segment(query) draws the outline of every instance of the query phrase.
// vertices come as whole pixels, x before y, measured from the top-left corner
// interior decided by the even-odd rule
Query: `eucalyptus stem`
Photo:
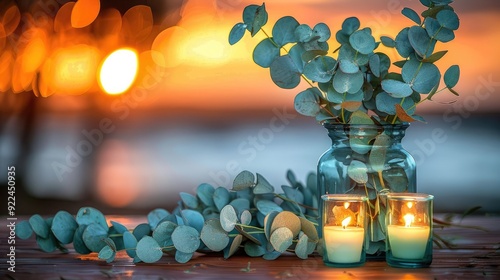
[[[279,198],[285,201],[286,201],[290,202],[295,203],[300,206],[308,209],[314,210],[318,210],[319,209],[315,208],[314,207],[299,203],[286,197],[276,193],[274,195]]]

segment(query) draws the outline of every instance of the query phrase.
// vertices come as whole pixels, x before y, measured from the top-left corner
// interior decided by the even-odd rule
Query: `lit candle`
[[[330,262],[339,263],[355,263],[360,261],[361,257],[362,248],[364,240],[364,229],[359,227],[348,227],[352,217],[347,217],[342,222],[342,226],[324,226],[324,236],[328,258]]]
[[[421,259],[424,257],[430,233],[430,226],[412,226],[415,220],[415,216],[412,214],[406,214],[403,218],[405,221],[405,226],[391,225],[388,226],[388,236],[393,256],[397,258],[410,260]],[[412,207],[408,205],[410,209]]]

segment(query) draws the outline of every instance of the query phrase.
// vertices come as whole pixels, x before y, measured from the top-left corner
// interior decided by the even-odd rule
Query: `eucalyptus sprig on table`
[[[371,27],[361,28],[359,19],[355,17],[346,18],[340,30],[334,36],[339,45],[334,51],[330,50],[328,41],[332,35],[329,27],[324,23],[318,23],[312,28],[306,24],[300,24],[293,16],[284,16],[275,23],[270,34],[263,29],[268,20],[268,16],[265,5],[248,5],[243,12],[243,22],[237,24],[230,30],[229,41],[231,45],[240,41],[247,30],[253,38],[259,32],[265,33],[266,38],[257,44],[253,52],[253,60],[259,66],[270,69],[270,77],[277,86],[286,89],[294,89],[303,80],[309,84],[309,88],[297,94],[295,98],[295,110],[304,115],[314,117],[319,121],[329,120],[338,123],[357,123],[350,117],[355,112],[369,116],[377,123],[385,124],[416,121],[423,121],[422,117],[416,114],[416,106],[427,100],[431,101],[436,94],[447,89],[454,94],[459,94],[453,89],[458,82],[460,73],[459,65],[450,66],[443,75],[444,87],[440,89],[441,71],[434,63],[443,57],[448,51],[435,51],[437,42],[444,43],[451,41],[455,38],[454,32],[459,28],[459,18],[450,5],[453,0],[419,0],[427,9],[420,14],[409,8],[404,8],[401,13],[412,21],[413,25],[402,29],[394,38],[382,36],[377,40],[373,37]],[[400,70],[391,72],[391,61],[388,55],[375,51],[381,44],[388,48],[395,48],[402,59],[393,63]]]
[[[319,243],[315,217],[317,217],[316,175],[312,173],[308,175],[306,185],[296,180],[295,175],[290,171],[286,172],[289,186],[282,186],[283,193],[276,193],[274,188],[262,175],[244,171],[235,177],[232,190],[221,187],[216,188],[206,183],[198,185],[195,196],[181,191],[178,206],[171,212],[164,209],[156,209],[147,214],[147,222],[130,229],[113,220],[109,227],[105,216],[98,210],[91,207],[82,207],[75,216],[65,211],[58,211],[54,217],[44,218],[37,214],[33,215],[26,221],[21,221],[16,227],[16,235],[22,239],[30,238],[35,232],[37,244],[43,252],[52,252],[58,249],[64,252],[69,252],[65,245],[72,243],[75,251],[81,254],[98,253],[98,257],[109,262],[114,261],[117,251],[124,251],[136,262],[154,263],[161,259],[164,253],[174,255],[177,262],[186,263],[192,258],[195,252],[223,252],[224,258],[228,258],[241,248],[251,257],[262,257],[268,260],[276,259],[286,251],[294,252],[299,258],[305,259],[316,250]]]

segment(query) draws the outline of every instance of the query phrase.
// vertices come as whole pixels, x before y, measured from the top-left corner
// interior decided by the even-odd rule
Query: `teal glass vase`
[[[321,196],[329,194],[349,194],[364,195],[368,197],[367,217],[368,221],[366,230],[367,238],[366,250],[367,258],[381,259],[385,258],[386,242],[386,226],[385,222],[386,206],[386,194],[394,192],[402,193],[406,192],[411,193],[416,193],[416,167],[415,160],[403,147],[401,143],[409,124],[405,123],[392,125],[359,125],[339,124],[326,122],[322,124],[327,130],[332,142],[331,147],[320,157],[317,168],[318,180],[318,195],[319,209],[323,208]],[[318,221],[324,220],[320,216]]]

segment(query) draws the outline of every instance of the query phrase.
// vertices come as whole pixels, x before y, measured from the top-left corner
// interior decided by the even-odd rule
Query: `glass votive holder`
[[[386,260],[389,265],[393,267],[406,268],[417,268],[428,267],[432,262],[432,257],[433,239],[432,235],[433,229],[433,195],[414,193],[391,193],[387,195],[387,205],[386,220],[387,230],[386,253]]]
[[[366,218],[367,196],[343,194],[328,194],[322,196],[323,202],[322,216],[323,252],[323,261],[327,266],[336,267],[352,267],[364,265],[366,259],[365,255],[366,223]]]

